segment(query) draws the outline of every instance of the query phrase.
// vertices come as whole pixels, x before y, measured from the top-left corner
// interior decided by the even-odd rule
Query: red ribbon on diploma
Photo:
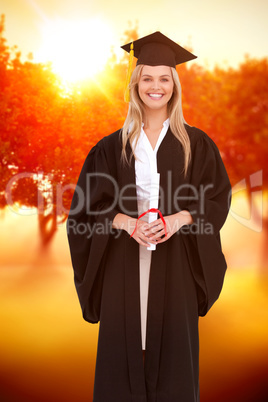
[[[137,219],[135,227],[133,233],[129,236],[131,237],[133,236],[137,228],[137,226],[138,220],[144,216],[148,213],[153,212],[153,213],[157,213],[159,214],[162,221],[164,225],[165,232],[165,236],[167,236],[166,224],[165,219],[164,219],[162,214],[161,211],[155,208],[150,208],[152,209],[149,209],[140,215]]]

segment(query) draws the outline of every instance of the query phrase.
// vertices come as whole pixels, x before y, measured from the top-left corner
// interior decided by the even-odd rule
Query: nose
[[[156,90],[159,89],[159,82],[156,78],[156,80],[153,80],[152,85],[152,89]]]

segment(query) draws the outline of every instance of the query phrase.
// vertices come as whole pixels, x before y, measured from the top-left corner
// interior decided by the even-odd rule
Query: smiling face
[[[142,70],[140,78],[138,85],[138,92],[140,97],[143,102],[146,110],[151,109],[157,110],[164,109],[168,110],[167,109],[167,105],[172,96],[173,92],[174,85],[170,67],[166,66],[149,66],[145,65]]]

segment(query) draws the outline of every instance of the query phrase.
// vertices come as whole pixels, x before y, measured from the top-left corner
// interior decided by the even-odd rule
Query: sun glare
[[[113,39],[111,31],[106,23],[98,18],[93,19],[75,21],[58,19],[48,22],[43,28],[43,43],[36,57],[37,61],[42,62],[51,62],[53,71],[61,77],[63,81],[74,83],[92,77],[102,70],[110,54]]]

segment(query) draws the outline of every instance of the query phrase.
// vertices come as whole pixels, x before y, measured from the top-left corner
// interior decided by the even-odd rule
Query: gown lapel
[[[157,398],[157,386],[159,371],[161,354],[162,332],[164,316],[166,273],[168,258],[168,241],[157,246],[155,251],[152,252],[148,300],[145,367],[143,365],[142,356],[140,302],[139,265],[139,244],[133,239],[129,239],[127,235],[125,238],[125,251],[124,255],[125,263],[125,323],[127,354],[130,384],[132,397],[132,402],[156,402]],[[160,199],[160,207],[163,215],[170,214],[170,201],[167,196],[173,164],[174,146],[178,146],[178,142],[174,137],[169,128],[158,150],[157,155],[158,172],[160,173],[160,187],[162,190],[163,199]],[[133,217],[137,217],[137,199],[135,183],[135,161],[132,157],[131,164],[124,167],[122,185],[126,189],[124,193],[125,199],[124,205]],[[128,143],[127,152],[128,158],[132,150]]]
[[[148,302],[147,322],[146,345],[145,374],[148,397],[148,401],[156,402],[157,395],[157,387],[160,364],[161,353],[162,335],[165,299],[166,279],[166,273],[168,257],[168,241],[156,246],[156,250],[152,252],[152,258],[150,276]],[[160,194],[163,198],[159,201],[159,208],[164,216],[168,214],[169,208],[167,196],[168,192],[169,180],[173,164],[172,157],[174,146],[174,137],[169,128],[157,152],[157,165],[160,176]]]
[[[132,402],[147,402],[143,363],[142,356],[141,329],[140,302],[139,279],[139,245],[134,239],[130,239],[127,234],[125,237],[124,264],[125,268],[125,322],[126,342],[129,377],[132,398]],[[121,185],[124,190],[124,207],[132,217],[138,217],[137,199],[135,181],[135,160],[133,156],[130,164],[123,167],[122,181]],[[131,152],[131,147],[127,144],[127,156],[129,159]]]

